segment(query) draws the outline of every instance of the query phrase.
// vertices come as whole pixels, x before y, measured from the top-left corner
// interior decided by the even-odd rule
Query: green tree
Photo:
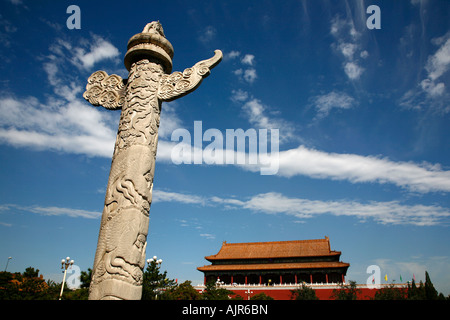
[[[393,283],[387,287],[385,287],[376,291],[374,298],[374,300],[406,300],[408,296],[407,291],[407,290],[408,289],[395,287]]]
[[[250,300],[274,300],[274,298],[268,295],[267,295],[263,292],[258,294],[257,294],[251,297]]]
[[[408,284],[408,289],[407,296],[408,300],[424,300],[425,298],[425,293],[424,286],[422,281],[419,282],[419,286],[417,286],[414,279],[413,279],[411,283],[412,284]]]
[[[154,300],[161,296],[165,290],[175,285],[175,281],[167,278],[167,271],[160,273],[160,263],[158,263],[154,260],[151,260],[143,274],[143,281],[142,300]]]
[[[89,288],[92,276],[92,269],[88,268],[88,270],[86,271],[81,271],[80,276],[80,283],[81,281],[80,287],[83,288]]]
[[[186,281],[182,283],[168,288],[167,288],[163,294],[161,295],[161,299],[164,300],[201,300],[202,298],[201,294],[196,291],[191,284],[191,281]]]
[[[58,286],[51,281],[46,282],[41,274],[39,277],[39,271],[29,266],[23,274],[17,273],[12,274],[4,271],[0,277],[0,299],[5,300],[51,300],[56,299],[57,295]]]
[[[318,298],[316,295],[315,290],[302,283],[302,285],[299,289],[291,290],[291,299],[298,300],[318,300]]]
[[[234,295],[235,293],[229,290],[218,287],[214,281],[211,281],[206,284],[206,288],[202,294],[203,299],[206,300],[227,300],[231,299],[229,297],[230,295]]]
[[[445,299],[442,293],[438,294],[437,290],[435,289],[433,284],[427,271],[425,271],[425,284],[421,280],[418,287],[415,283],[414,278],[411,283],[408,283],[407,290],[407,300],[438,300]]]
[[[425,271],[425,279],[426,277],[424,288],[425,295],[425,299],[430,300],[437,300],[438,298],[438,293],[434,287],[434,286],[431,281],[431,280],[427,271]]]
[[[336,300],[357,300],[358,296],[361,292],[361,290],[357,289],[355,281],[349,281],[349,285],[346,285],[342,284],[339,289],[333,289],[332,295],[331,297]]]
[[[23,277],[26,278],[34,278],[39,277],[39,269],[36,270],[30,266],[31,267],[26,268],[24,274],[23,272]]]

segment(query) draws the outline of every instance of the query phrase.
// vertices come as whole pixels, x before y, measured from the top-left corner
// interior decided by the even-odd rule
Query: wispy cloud
[[[12,97],[0,97],[0,111],[5,115],[0,120],[0,142],[14,146],[35,148],[41,150],[50,150],[94,156],[111,157],[115,140],[115,132],[111,127],[114,118],[110,115],[106,115],[97,109],[87,106],[76,99],[70,102],[60,101],[44,104],[32,97],[20,99]]]
[[[75,75],[67,70],[74,64],[83,69],[92,67],[97,62],[117,56],[118,52],[113,45],[101,38],[95,37],[90,51],[86,52],[63,39],[56,39],[49,49],[49,54],[41,59],[43,68],[47,75],[48,82],[53,90],[53,95],[49,94],[44,102],[34,97],[17,97],[13,95],[3,94],[0,98],[0,110],[4,115],[0,120],[0,142],[14,146],[35,148],[41,150],[50,150],[94,156],[111,157],[117,129],[112,127],[117,125],[118,113],[104,112],[87,104],[81,97],[83,89]]]
[[[108,59],[112,59],[118,57],[119,51],[116,47],[109,42],[98,36],[93,36],[89,49],[78,47],[74,48],[75,54],[72,61],[76,65],[82,67],[86,69],[92,69],[93,65],[103,60]]]
[[[247,54],[242,58],[241,62],[244,64],[250,65],[251,66],[253,65],[255,56],[251,54]]]
[[[344,58],[343,67],[344,71],[350,80],[358,80],[364,72],[364,69],[361,65],[360,60],[368,57],[369,53],[362,49],[359,41],[361,34],[357,31],[351,18],[343,19],[338,16],[332,19],[331,24],[330,31],[336,40],[332,45],[332,48]]]
[[[198,36],[198,40],[201,42],[205,44],[210,42],[211,41],[215,38],[217,34],[217,30],[212,26],[207,26],[199,32]]]
[[[279,167],[277,175],[283,177],[305,176],[317,179],[326,179],[340,181],[346,181],[354,184],[361,183],[392,184],[409,191],[421,193],[438,192],[450,192],[450,171],[442,169],[441,165],[437,164],[393,161],[386,157],[374,156],[365,156],[354,154],[331,153],[310,148],[301,145],[296,148],[280,151],[276,160]],[[171,152],[173,144],[165,143],[158,146],[158,161],[173,161]],[[241,169],[260,173],[259,165],[238,165]]]
[[[0,45],[5,47],[8,48],[11,46],[12,36],[17,30],[17,28],[13,24],[0,14]]]
[[[10,97],[1,97],[0,102],[0,110],[4,116],[0,120],[0,142],[20,147],[30,147],[46,150],[54,150],[71,153],[84,154],[92,156],[110,157],[114,146],[115,136],[115,120],[109,113],[100,111],[77,101],[66,103],[60,106],[42,105],[34,98],[17,99]],[[406,189],[418,192],[450,191],[450,172],[443,170],[439,164],[421,164],[410,162],[398,162],[380,157],[349,154],[330,153],[305,147],[299,147],[279,152],[279,168],[278,175],[284,177],[302,175],[320,179],[342,180],[354,183],[390,183]],[[284,129],[283,123],[272,123],[273,119],[264,120],[265,110],[257,100],[247,100],[246,107],[253,117],[249,119],[258,125]],[[173,143],[159,140],[157,161],[172,161],[172,153]],[[246,170],[260,170],[255,166],[241,166]],[[160,193],[159,197],[168,197],[171,195]],[[185,201],[198,201],[198,199],[189,198]]]
[[[450,171],[444,171],[438,163],[434,165],[425,163],[421,164],[410,162],[397,162],[385,158],[373,156],[364,156],[353,154],[330,153],[309,148],[302,146],[297,148],[279,152],[279,169],[278,174],[282,176],[289,177],[297,175],[303,175],[320,179],[343,180],[353,183],[390,183],[406,189],[417,192],[430,192],[439,191],[450,192]]]
[[[321,118],[325,117],[334,109],[349,109],[355,106],[356,101],[346,93],[334,91],[311,98],[313,105],[317,111],[317,118]]]
[[[153,193],[152,197],[152,201],[157,202],[178,202],[190,204],[196,204],[205,205],[205,199],[199,196],[193,195],[185,194],[170,192],[159,190],[154,190]]]
[[[45,216],[66,216],[76,218],[80,218],[95,219],[100,218],[102,213],[97,211],[91,211],[79,209],[59,207],[52,207],[54,206],[49,207],[35,206],[24,206],[12,204],[1,205],[0,211],[17,210],[26,212],[33,213]]]
[[[2,222],[0,222],[0,226],[1,225],[5,227],[11,227],[12,225],[13,224]]]
[[[371,220],[381,224],[406,225],[427,226],[446,224],[450,216],[450,211],[446,208],[438,206],[414,205],[408,205],[395,201],[382,202],[372,201],[366,203],[344,200],[326,201],[287,197],[281,193],[273,192],[258,194],[246,199],[230,198],[226,198],[214,196],[208,197],[199,197],[198,201],[190,202],[185,202],[186,197],[194,197],[191,195],[179,194],[171,192],[172,196],[163,200],[166,201],[172,201],[190,204],[194,203],[211,206],[220,206],[226,209],[236,209],[240,210],[245,209],[260,213],[271,214],[283,214],[303,220],[317,217],[326,214],[337,216],[349,216],[354,217],[363,222]]]
[[[262,101],[253,97],[246,91],[239,89],[232,91],[231,100],[241,105],[241,109],[244,115],[252,126],[256,127],[258,129],[280,129],[280,142],[290,141],[296,138],[295,133],[295,125],[280,117],[278,111],[273,108],[262,103]]]
[[[450,32],[447,32],[445,35],[432,39],[431,42],[437,48],[435,52],[429,56],[424,67],[426,71],[426,76],[418,83],[416,87],[406,92],[402,97],[400,101],[400,104],[405,107],[418,110],[432,108],[436,111],[447,113],[450,112],[450,107],[448,103],[449,99],[448,85],[450,64]]]
[[[216,237],[215,235],[207,233],[204,233],[200,234],[200,236],[210,240],[214,240]]]
[[[214,196],[200,196],[191,194],[154,190],[152,199],[157,202],[175,202],[190,205],[196,205],[216,207],[221,207],[228,210],[249,210],[256,213],[273,214],[282,214],[293,217],[301,221],[318,217],[322,215],[326,215],[355,217],[362,222],[373,221],[381,224],[427,226],[447,224],[450,217],[450,209],[435,205],[409,205],[396,201],[379,202],[373,201],[364,203],[356,201],[342,200],[326,201],[289,197],[277,192],[260,193],[250,197],[242,198],[235,197],[229,198]],[[101,217],[101,212],[61,207],[23,206],[9,204],[0,206],[1,211],[16,210],[47,216],[65,216],[77,218],[97,219]],[[198,222],[183,220],[178,220],[180,226],[193,227],[198,230],[203,229]],[[214,239],[216,235],[208,233],[201,233],[200,236],[210,239]],[[1,223],[5,226],[12,226],[8,223]]]
[[[74,46],[60,39],[51,48],[51,53],[43,63],[47,68],[49,83],[53,86],[55,94],[43,102],[33,97],[0,96],[0,111],[3,116],[0,119],[0,143],[21,147],[30,147],[42,150],[53,150],[70,153],[85,154],[90,156],[111,157],[114,145],[117,128],[118,114],[94,108],[81,99],[80,95],[82,88],[75,84],[74,79],[66,78],[60,61]],[[405,189],[420,192],[450,192],[450,172],[442,169],[439,164],[422,164],[410,162],[396,162],[383,157],[333,153],[301,146],[279,152],[279,176],[286,177],[301,175],[320,179],[341,180],[353,183],[390,183]],[[250,124],[258,128],[280,129],[280,139],[296,139],[294,125],[280,117],[278,112],[255,98],[245,90],[237,89],[232,92],[232,100],[240,104],[243,114],[248,120]],[[450,41],[448,36],[443,38],[437,38],[433,41],[440,47],[430,58],[428,64],[430,80],[440,79],[448,70],[450,66],[444,53],[447,52]],[[344,93],[334,91],[312,99],[319,114],[324,115],[336,108],[351,108],[354,104],[354,100]],[[173,128],[178,127],[181,122],[174,111],[177,104],[166,104],[165,123],[161,128],[161,137],[167,137]],[[173,144],[169,141],[159,140],[157,161],[171,161]],[[259,172],[258,166],[241,166],[245,170],[252,170]],[[161,197],[170,195],[160,193]],[[240,55],[234,53],[235,58]],[[253,59],[246,58],[253,63]]]
[[[229,52],[225,54],[225,61],[228,61],[237,59],[239,62],[237,69],[233,69],[233,74],[237,76],[241,81],[251,84],[258,78],[257,72],[255,66],[254,68],[256,62],[254,54],[245,54],[241,59],[241,53],[238,51],[232,50],[234,51]]]

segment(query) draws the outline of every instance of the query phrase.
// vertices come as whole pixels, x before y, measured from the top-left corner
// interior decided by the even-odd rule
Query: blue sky
[[[449,127],[450,115],[450,4],[444,0],[359,1],[128,1],[127,5],[110,1],[45,1],[1,0],[0,5],[0,180],[0,260],[5,266],[10,255],[8,271],[22,272],[29,266],[39,269],[43,276],[61,282],[60,259],[70,256],[82,271],[92,267],[111,159],[120,113],[91,106],[82,97],[87,79],[94,71],[101,70],[127,78],[123,60],[128,39],[141,31],[148,22],[159,20],[175,50],[174,71],[180,71],[212,56],[215,49],[222,50],[224,58],[195,92],[173,102],[163,104],[153,198],[146,256],[162,258],[169,277],[201,284],[204,275],[195,269],[207,263],[203,256],[217,253],[223,243],[315,239],[329,236],[332,249],[342,251],[342,261],[350,263],[347,279],[366,284],[366,268],[377,264],[389,282],[410,279],[423,280],[426,269],[439,292],[450,294],[449,216],[450,168]],[[193,133],[194,121],[202,121],[203,130],[214,128],[225,134],[226,129],[280,129],[279,169],[277,175],[265,175],[240,165],[174,164],[170,156],[172,132],[179,127]],[[81,29],[68,29],[66,8],[74,3],[81,9]],[[381,29],[367,29],[367,7],[374,4],[380,8]]]

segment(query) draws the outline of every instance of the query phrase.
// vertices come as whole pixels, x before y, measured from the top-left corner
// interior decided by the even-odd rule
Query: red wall
[[[263,292],[267,295],[277,300],[291,300],[292,293],[291,293],[290,289],[275,289],[265,288],[263,289],[250,289],[253,293],[250,294],[250,297]],[[377,290],[375,289],[361,288],[357,288],[360,290],[360,294],[358,294],[358,300],[369,300],[373,298]],[[332,300],[333,289],[315,289],[316,295],[320,300]],[[236,294],[242,296],[246,301],[248,298],[248,294],[246,293],[246,289],[239,290],[239,289],[234,288],[230,290]]]

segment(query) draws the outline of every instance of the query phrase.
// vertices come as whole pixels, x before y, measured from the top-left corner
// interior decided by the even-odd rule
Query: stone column
[[[161,107],[163,101],[171,101],[196,89],[203,79],[209,74],[211,69],[220,62],[223,53],[216,49],[214,57],[200,62],[182,72],[170,73],[172,69],[173,47],[165,37],[161,24],[157,21],[146,25],[142,33],[137,34],[129,40],[125,57],[125,65],[130,75],[126,81],[116,75],[109,76],[103,71],[97,71],[89,77],[84,98],[94,105],[99,105],[109,109],[122,109],[107,188],[91,282],[89,299],[96,300],[105,299],[141,300],[143,276],[149,221],[149,212],[151,204]]]

